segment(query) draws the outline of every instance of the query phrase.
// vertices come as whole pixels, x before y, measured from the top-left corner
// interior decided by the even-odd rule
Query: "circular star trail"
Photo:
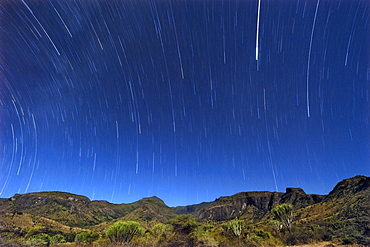
[[[190,204],[213,200],[220,196],[253,190],[284,191],[285,187],[300,187],[309,193],[326,194],[338,180],[359,174],[370,175],[369,87],[370,77],[369,61],[370,5],[366,0],[344,1],[269,1],[265,0],[231,1],[179,1],[133,0],[125,1],[95,0],[55,1],[5,0],[0,3],[0,196],[10,198],[13,194],[40,191],[66,191],[116,203],[131,202],[155,194],[171,206]]]

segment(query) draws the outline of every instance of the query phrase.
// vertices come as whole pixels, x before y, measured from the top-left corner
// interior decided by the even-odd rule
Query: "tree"
[[[274,232],[275,231],[277,233],[280,231],[282,227],[282,223],[280,221],[276,220],[271,220],[269,223],[271,226]]]
[[[232,220],[223,224],[222,225],[222,226],[226,232],[228,232],[235,236],[238,240],[238,245],[241,245],[241,237],[242,231],[244,227],[244,221],[242,220],[241,220],[236,219]]]
[[[244,221],[242,220],[235,219],[233,220],[223,224],[224,229],[231,232],[237,237],[239,237],[241,235],[244,224]]]
[[[291,231],[291,225],[293,218],[293,207],[291,204],[287,203],[283,204],[282,204],[275,207],[271,210],[272,214],[275,216],[276,220],[280,221],[283,226],[289,231]]]
[[[135,221],[127,221],[123,222],[118,222],[111,226],[106,230],[106,234],[112,243],[127,243],[131,241],[135,236],[140,236],[144,235],[145,231],[145,229],[141,227],[139,223]]]

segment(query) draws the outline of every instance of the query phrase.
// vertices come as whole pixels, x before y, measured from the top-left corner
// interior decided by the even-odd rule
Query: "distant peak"
[[[301,193],[306,194],[303,189],[299,188],[294,188],[288,187],[287,189],[286,187],[286,191],[287,195],[289,193]]]
[[[358,175],[356,176],[351,178],[345,179],[338,183],[336,187],[339,187],[344,188],[356,186],[368,183],[368,182],[370,179],[370,177],[367,177],[362,175]]]
[[[156,196],[151,196],[153,197],[147,197],[142,199],[143,201],[147,201],[158,202],[164,204],[165,204],[164,201]]]
[[[370,188],[370,177],[367,177],[362,175],[358,175],[356,176],[351,178],[345,179],[338,183],[330,193],[329,193],[328,197],[335,196],[342,196],[346,194],[356,193],[363,190]]]

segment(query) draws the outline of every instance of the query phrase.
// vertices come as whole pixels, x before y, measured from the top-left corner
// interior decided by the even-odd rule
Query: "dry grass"
[[[297,245],[289,246],[292,247],[363,247],[363,245],[356,245],[358,244],[350,245],[341,245],[335,244],[331,242],[321,242],[319,243],[311,244]]]

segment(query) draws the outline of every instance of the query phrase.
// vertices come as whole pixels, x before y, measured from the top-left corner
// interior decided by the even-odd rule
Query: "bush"
[[[143,236],[145,232],[145,229],[141,227],[139,223],[134,221],[128,221],[124,222],[118,222],[111,226],[106,230],[106,234],[112,243],[126,243],[130,242],[133,238],[139,236]]]
[[[41,245],[49,245],[51,240],[51,237],[47,234],[43,233],[39,233],[41,234],[38,234],[31,236],[29,240],[30,244],[38,246]]]
[[[194,241],[194,244],[197,246],[205,246],[210,247],[215,246],[219,246],[218,242],[215,238],[215,228],[213,225],[205,224],[207,225],[202,225],[196,228],[191,234],[193,236],[191,236]]]
[[[173,218],[168,221],[168,222],[173,228],[173,233],[171,237],[168,242],[168,246],[194,246],[196,241],[195,239],[194,232],[200,224],[195,220],[193,216],[189,215],[178,215]]]
[[[95,241],[99,238],[99,234],[95,232],[82,232],[80,233],[79,233],[75,236],[75,240],[76,244],[90,244]]]
[[[34,227],[32,227],[28,229],[25,237],[28,238],[29,238],[34,235],[37,235],[43,233],[44,229],[45,231],[44,227],[38,225]]]
[[[260,229],[255,230],[254,232],[256,235],[257,236],[263,239],[267,239],[272,238],[271,234],[270,233]]]
[[[50,244],[52,244],[65,243],[66,241],[64,236],[60,234],[55,234],[57,235],[52,236],[50,240]]]
[[[170,231],[171,233],[172,227],[169,225],[167,225],[160,223],[157,224],[152,227],[152,234],[156,239],[160,238],[164,233],[165,235],[169,234]]]
[[[291,245],[296,245],[309,244],[316,241],[315,236],[313,231],[308,229],[304,229],[294,228],[292,230],[287,237],[286,242],[286,244]]]
[[[191,233],[194,229],[200,225],[191,215],[178,215],[171,219],[170,219],[168,223],[173,226],[173,229],[175,233],[187,235]]]

